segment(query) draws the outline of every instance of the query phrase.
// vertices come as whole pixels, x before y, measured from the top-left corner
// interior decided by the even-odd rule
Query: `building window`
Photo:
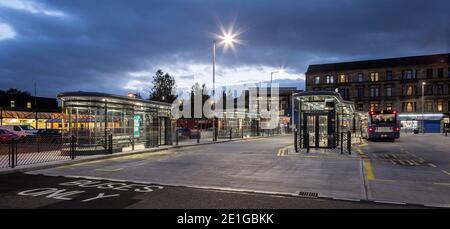
[[[385,103],[385,109],[388,110],[392,110],[393,106],[392,107],[392,103],[388,102],[389,103]]]
[[[411,79],[415,79],[416,77],[416,70],[412,69],[407,69],[409,70],[403,71],[403,79],[409,80]]]
[[[379,76],[378,72],[372,72],[371,74],[370,72],[370,77],[371,81],[375,82],[378,81],[379,81]]]
[[[315,87],[314,86],[313,91],[321,91],[321,88],[319,87]]]
[[[437,70],[437,74],[438,78],[443,78],[444,77],[443,68],[438,68]]]
[[[391,70],[387,70],[389,71],[386,71],[386,80],[388,80],[388,81],[393,79],[392,75],[392,71]]]
[[[433,69],[427,69],[426,72],[426,77],[429,78],[433,78]]]
[[[10,107],[13,108],[15,107],[15,101],[10,101]]]
[[[339,76],[339,82],[342,83],[348,83],[348,76],[346,74],[342,74],[340,75]]]
[[[425,85],[425,95],[429,95],[427,96],[432,95],[433,95],[433,85]]]
[[[357,97],[364,97],[364,88],[360,87],[361,88],[357,88]]]
[[[326,78],[326,83],[329,84],[333,84],[334,82],[334,76],[331,75],[327,75]]]
[[[370,90],[370,96],[373,97],[378,97],[379,95],[379,87],[371,87]]]
[[[370,111],[380,110],[379,109],[379,104],[376,102],[371,102],[370,105]]]
[[[412,85],[408,85],[406,88],[405,95],[408,96],[413,96],[414,94],[414,86]]]
[[[426,112],[433,112],[433,101],[426,101],[425,108]]]
[[[30,109],[32,108],[31,102],[27,102],[27,108]]]
[[[413,107],[413,103],[411,102],[408,102],[404,103],[404,112],[412,112],[414,111]]]
[[[320,76],[316,76],[314,79],[314,83],[317,85],[318,84],[320,84]]]
[[[357,76],[357,82],[363,82],[364,81],[364,77],[363,73],[358,73]],[[449,69],[449,73],[450,74],[450,71]],[[449,74],[449,77],[450,77],[450,75]]]
[[[437,95],[443,95],[444,93],[444,85],[437,85]]]
[[[440,99],[437,103],[437,112],[443,112],[443,101],[441,100]]]
[[[392,87],[391,86],[388,86],[386,87],[385,96],[392,96]]]

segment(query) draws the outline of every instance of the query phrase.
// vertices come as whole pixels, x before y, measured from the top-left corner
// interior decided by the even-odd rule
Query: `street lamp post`
[[[423,135],[425,133],[424,122],[424,106],[425,108],[424,99],[424,88],[426,84],[425,80],[423,83],[422,81],[422,131]]]
[[[215,112],[215,107],[216,109],[215,100],[215,62],[216,44],[216,40],[213,40],[213,47],[212,52],[213,60],[212,58],[213,66],[213,101],[213,110],[214,114],[213,119],[213,141],[217,141],[216,134],[216,129],[215,125],[216,125],[215,119],[216,121]]]
[[[279,70],[271,72],[270,85],[272,87],[273,78],[273,74],[278,73],[283,74],[284,70],[283,69],[279,69]]]
[[[213,71],[213,110],[214,114],[213,119],[213,141],[217,141],[216,128],[216,123],[215,110],[216,106],[215,99],[215,72],[216,52],[216,41],[214,38],[213,43],[212,53]],[[238,34],[234,33],[231,31],[227,32],[223,32],[223,34],[219,37],[221,40],[218,45],[223,44],[226,48],[228,47],[232,47],[234,43],[239,43],[239,41],[235,39]]]

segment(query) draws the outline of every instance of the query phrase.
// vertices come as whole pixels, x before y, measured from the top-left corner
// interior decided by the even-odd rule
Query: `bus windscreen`
[[[396,114],[392,114],[386,113],[388,114],[384,113],[386,114],[371,114],[371,122],[375,124],[378,123],[396,123]]]

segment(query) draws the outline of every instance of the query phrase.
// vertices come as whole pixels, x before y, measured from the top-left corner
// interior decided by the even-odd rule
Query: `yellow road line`
[[[358,147],[355,148],[359,155],[363,158],[368,158],[368,156]]]
[[[367,141],[363,139],[362,141],[364,142],[358,146],[362,147],[367,146],[368,145]]]
[[[364,169],[368,180],[375,180],[375,176],[374,176],[372,167],[371,163],[369,159],[364,159],[363,162]]]
[[[279,149],[278,148],[277,156],[285,156],[284,151],[285,150],[290,147],[294,145],[292,144],[285,146]]]

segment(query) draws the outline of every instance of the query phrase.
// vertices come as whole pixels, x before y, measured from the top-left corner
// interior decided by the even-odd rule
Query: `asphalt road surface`
[[[417,208],[417,206],[406,206],[360,202],[343,201],[324,199],[311,199],[289,196],[235,192],[229,192],[218,190],[212,190],[182,187],[163,186],[155,184],[148,184],[112,181],[108,180],[83,179],[37,175],[17,174],[0,176],[0,208],[48,208],[107,209],[135,208],[170,209],[238,209],[242,208],[251,209],[303,209],[362,208],[381,208],[385,209],[406,208]]]
[[[442,207],[450,207],[450,137],[446,137],[442,135],[411,135],[405,136],[394,142],[369,142],[367,146],[360,147],[369,159],[365,165],[366,173],[371,167],[368,178],[368,198],[394,202],[419,203],[421,204]]]
[[[70,188],[75,187],[93,189],[97,192],[86,196],[88,192],[84,190],[75,190],[74,197],[80,195],[84,198],[96,198],[79,204],[69,204],[71,200],[55,200],[55,204],[45,204],[46,207],[82,207],[86,206],[103,207],[99,202],[106,200],[117,191],[130,192],[110,199],[128,199],[106,207],[167,208],[285,208],[384,207],[409,207],[409,204],[442,207],[450,206],[450,186],[448,140],[442,136],[406,136],[395,142],[370,142],[361,148],[362,158],[354,154],[350,156],[337,154],[324,156],[312,153],[307,156],[296,155],[280,156],[276,151],[292,143],[292,136],[281,136],[168,150],[160,153],[149,153],[85,163],[31,172],[23,176],[42,175],[33,179],[31,183],[40,184],[39,180],[48,180],[54,189],[42,190],[42,195],[19,195],[27,200],[51,199],[65,192],[58,189],[58,183],[50,179],[69,179],[88,180],[86,184],[66,186]],[[93,180],[101,180],[129,184],[155,184],[165,188],[153,190],[149,193],[132,192],[133,187],[117,188],[113,185],[105,184],[99,187],[97,183],[88,183]],[[12,185],[6,196],[16,201],[17,192],[24,191],[19,185],[27,186],[26,181]],[[299,196],[318,196],[319,199],[300,198]],[[374,203],[391,203],[396,205],[379,205]],[[5,199],[2,193],[0,204]],[[26,205],[27,201],[19,201]],[[2,188],[9,188],[2,184]]]

